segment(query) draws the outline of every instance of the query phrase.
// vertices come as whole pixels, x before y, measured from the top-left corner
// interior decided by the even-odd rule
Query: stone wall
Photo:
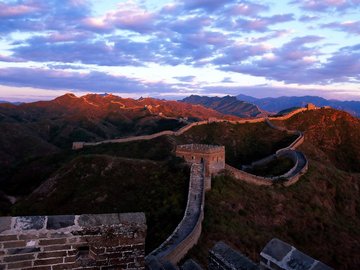
[[[204,203],[205,199],[204,182],[204,168],[203,164],[194,163],[191,167],[189,190],[187,204],[183,218],[174,231],[160,246],[149,254],[146,258],[147,261],[154,261],[153,256],[161,263],[169,262],[176,265],[197,242],[201,234],[202,227],[201,224],[204,217]]]
[[[258,265],[257,265],[249,259],[239,252],[233,249],[224,243],[222,242],[217,242],[213,248],[209,252],[209,261],[208,270],[233,270],[237,269],[242,270],[259,270]]]
[[[206,121],[198,121],[200,122],[195,122],[187,125],[176,131],[167,130],[156,133],[149,135],[135,136],[123,138],[106,140],[101,141],[97,142],[73,142],[72,149],[75,150],[80,149],[86,146],[94,146],[106,143],[123,143],[135,141],[147,140],[151,140],[161,136],[168,135],[179,136],[190,129],[195,126],[207,124],[210,122]]]
[[[225,147],[223,146],[208,145],[202,144],[188,144],[182,145],[177,146],[176,151],[176,156],[180,157],[184,159],[189,163],[204,163],[205,167],[205,190],[207,191],[211,189],[211,176],[216,174],[225,169]]]
[[[0,217],[0,269],[37,269],[41,270],[72,269],[144,269],[144,248],[146,232],[146,222],[144,213],[125,213],[120,214],[78,215],[42,216]]]
[[[301,269],[306,270],[331,270],[333,269],[321,262],[316,260],[305,254],[301,252],[294,247],[276,238],[270,240],[260,254],[260,269],[265,270],[297,270]]]
[[[260,185],[265,185],[267,186],[272,185],[273,182],[272,182],[271,178],[267,178],[251,174],[233,167],[227,164],[226,163],[225,168],[226,170],[231,173],[232,176],[236,179],[252,184],[262,186]]]
[[[203,121],[195,122],[183,127],[177,131],[171,131],[169,130],[156,133],[150,135],[136,136],[124,138],[107,140],[96,142],[73,142],[72,149],[76,150],[82,148],[86,146],[94,146],[105,143],[122,143],[143,140],[150,140],[161,136],[168,135],[179,136],[186,132],[194,126],[203,125],[216,122],[226,122],[234,124],[255,123],[264,122],[268,119],[273,120],[286,120],[290,118],[294,115],[310,109],[306,108],[302,108],[295,110],[286,115],[278,117],[268,117],[254,118],[235,120],[231,120],[211,118],[207,121]]]

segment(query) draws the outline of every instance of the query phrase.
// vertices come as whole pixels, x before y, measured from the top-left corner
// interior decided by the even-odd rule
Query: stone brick
[[[18,239],[17,235],[0,235],[0,242],[5,241],[11,241],[18,240]]]
[[[37,234],[22,234],[18,236],[19,240],[34,240],[40,238]]]
[[[67,263],[74,263],[76,261],[77,257],[76,255],[72,256],[65,257],[64,262]]]
[[[19,241],[4,242],[3,245],[4,248],[9,248],[24,247],[26,246],[26,242],[23,240],[17,240]]]
[[[63,258],[52,258],[48,259],[38,260],[34,261],[34,266],[43,265],[49,265],[63,263]]]
[[[23,268],[32,266],[32,261],[20,261],[22,262],[17,262],[8,264],[8,268],[6,269],[14,269],[18,268],[23,269]]]
[[[37,257],[39,259],[50,258],[63,257],[67,256],[67,251],[55,251],[51,252],[39,253]]]
[[[67,263],[69,264],[61,264],[52,266],[52,270],[56,270],[71,269],[78,269],[74,267],[76,267],[76,264],[72,263]],[[83,269],[82,267],[81,269]]]
[[[73,244],[71,243],[77,243],[82,241],[82,238],[80,237],[74,237],[70,238],[67,238],[67,243]]]
[[[64,244],[66,243],[66,239],[64,238],[60,238],[58,239],[44,239],[39,241],[39,245],[45,246],[46,245],[53,245]]]
[[[27,270],[51,270],[51,266],[35,266],[37,267],[25,268]]]
[[[67,250],[71,249],[71,246],[69,245],[55,245],[53,246],[44,246],[43,250],[46,252],[47,251],[52,251],[63,250]]]
[[[74,249],[72,250],[68,250],[67,253],[68,256],[76,255],[78,252],[78,250]]]
[[[4,231],[12,229],[11,228],[11,217],[0,217],[0,233]]]
[[[20,254],[22,255],[17,255],[7,256],[3,258],[3,261],[6,262],[14,262],[18,261],[31,260],[35,258],[34,255],[35,254]]]
[[[22,248],[8,249],[7,253],[11,255],[13,254],[17,254],[32,253],[39,252],[40,250],[40,248],[36,247],[29,247],[25,248]]]
[[[38,230],[44,228],[45,222],[45,216],[23,216],[21,217],[16,217],[15,225],[15,229],[26,230],[33,230],[31,229]]]
[[[74,219],[75,221],[75,216],[73,215],[60,215],[56,216],[49,216],[48,219],[46,228],[49,229],[53,229],[53,230],[67,227],[72,226],[75,224]]]

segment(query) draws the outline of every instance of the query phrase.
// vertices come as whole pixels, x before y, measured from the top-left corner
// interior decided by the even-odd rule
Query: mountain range
[[[269,97],[265,98],[256,98],[246,95],[240,94],[236,96],[238,100],[244,101],[255,104],[262,109],[269,112],[276,113],[283,110],[293,107],[304,107],[308,103],[312,103],[315,105],[320,107],[325,106],[329,106],[339,110],[344,110],[355,116],[360,117],[360,101],[349,101],[329,100],[316,96],[303,96],[299,97],[295,96],[285,96],[274,98]]]
[[[181,100],[181,101],[186,103],[197,104],[213,109],[221,113],[225,114],[229,114],[245,118],[254,117],[258,117],[262,116],[266,113],[260,109],[255,105],[251,103],[242,101],[233,96],[215,97],[200,96],[196,95],[192,95]]]

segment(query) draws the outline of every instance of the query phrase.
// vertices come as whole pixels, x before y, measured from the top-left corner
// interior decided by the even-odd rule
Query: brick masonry
[[[126,213],[120,214],[78,215],[42,216],[0,217],[0,270],[15,269],[36,269],[40,270],[75,269],[144,269],[145,242],[146,232],[146,222],[144,213]]]

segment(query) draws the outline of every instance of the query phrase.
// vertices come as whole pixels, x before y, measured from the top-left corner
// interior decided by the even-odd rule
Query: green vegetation
[[[288,146],[295,140],[296,136],[287,134],[287,133],[270,128],[266,123],[246,124],[212,123],[213,124],[197,126],[191,129],[177,139],[178,143],[197,143],[221,145],[225,145],[226,157],[226,162],[230,165],[239,168],[244,164],[249,164],[254,161],[258,160],[272,154],[279,149]]]
[[[29,196],[15,205],[12,212],[13,215],[32,215],[98,213],[145,212],[147,218],[148,234],[146,248],[148,252],[155,248],[170,235],[173,230],[181,220],[186,203],[188,186],[189,170],[180,159],[174,158],[161,162],[120,158],[103,155],[85,155],[76,157],[70,162],[59,169],[56,173],[52,174],[51,179]]]
[[[278,176],[282,175],[287,172],[294,166],[294,162],[291,159],[287,158],[276,158],[276,159],[270,162],[265,165],[259,166],[255,166],[254,168],[246,170],[248,172],[257,175],[267,177]]]
[[[360,230],[359,207],[360,203],[359,184],[360,175],[341,171],[328,164],[324,165],[322,161],[315,161],[310,153],[310,165],[308,173],[302,177],[298,183],[286,188],[279,185],[268,187],[255,186],[234,179],[228,175],[215,177],[212,182],[212,190],[206,194],[205,215],[202,235],[198,245],[192,249],[189,255],[206,264],[209,249],[218,241],[222,240],[230,244],[255,261],[259,261],[259,253],[268,241],[275,236],[295,246],[311,256],[324,262],[337,269],[355,269],[359,268],[358,254],[354,250],[358,249],[358,242],[360,238]],[[311,146],[306,144],[306,149]]]

